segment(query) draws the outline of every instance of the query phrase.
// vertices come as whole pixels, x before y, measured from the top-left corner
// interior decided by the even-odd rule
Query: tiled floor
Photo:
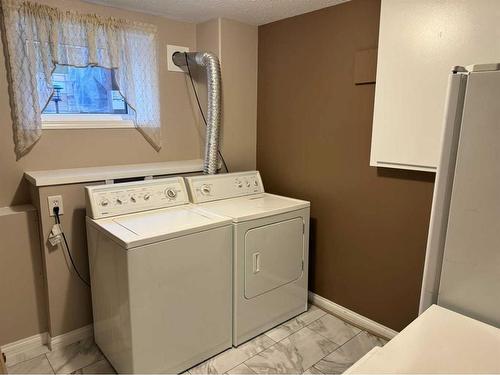
[[[386,341],[352,326],[312,305],[308,311],[295,318],[236,348],[230,349],[192,368],[186,374],[275,374],[279,373],[310,374],[338,374],[344,371],[375,346],[383,346]],[[36,357],[8,367],[9,373],[66,374],[70,373],[85,374],[106,374],[115,372],[90,338]]]

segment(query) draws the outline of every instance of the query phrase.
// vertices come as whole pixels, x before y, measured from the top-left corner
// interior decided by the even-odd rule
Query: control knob
[[[205,184],[201,186],[200,190],[203,195],[209,195],[211,191],[211,189],[210,185],[207,185]]]
[[[145,198],[143,199],[147,201],[151,198],[151,194],[149,193],[145,193],[143,198]]]
[[[101,200],[100,203],[101,206],[105,207],[109,204],[109,200],[105,198]]]
[[[169,188],[165,190],[165,195],[169,198],[173,199],[176,198],[177,194],[177,193],[174,189],[170,188]]]

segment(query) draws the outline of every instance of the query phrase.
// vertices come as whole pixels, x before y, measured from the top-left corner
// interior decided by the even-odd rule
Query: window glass
[[[76,67],[58,65],[52,75],[54,93],[45,109],[43,111],[44,114],[128,114],[128,107],[126,102],[118,90],[113,70],[99,67],[86,67],[82,68]]]

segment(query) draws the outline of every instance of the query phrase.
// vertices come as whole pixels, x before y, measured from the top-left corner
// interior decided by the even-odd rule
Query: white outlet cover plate
[[[172,59],[172,55],[176,52],[189,52],[189,48],[187,47],[172,45],[167,45],[167,61],[168,69],[169,71],[180,72],[184,72],[184,71],[173,63]]]
[[[49,214],[51,216],[55,216],[54,212],[53,211],[53,207],[58,205],[59,207],[59,215],[61,215],[64,213],[62,196],[61,195],[58,195],[54,196],[49,196],[47,197]]]

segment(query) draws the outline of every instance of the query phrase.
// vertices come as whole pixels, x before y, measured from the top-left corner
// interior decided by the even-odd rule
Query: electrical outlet
[[[48,203],[49,215],[51,216],[55,216],[54,211],[53,212],[54,207],[59,207],[59,215],[61,215],[64,213],[63,206],[63,200],[61,195],[58,195],[54,196],[50,196],[46,199],[48,199]]]
[[[171,45],[167,45],[167,61],[168,69],[169,71],[182,72],[184,73],[184,71],[173,63],[172,58],[173,54],[176,52],[189,52],[189,48],[187,47]]]

